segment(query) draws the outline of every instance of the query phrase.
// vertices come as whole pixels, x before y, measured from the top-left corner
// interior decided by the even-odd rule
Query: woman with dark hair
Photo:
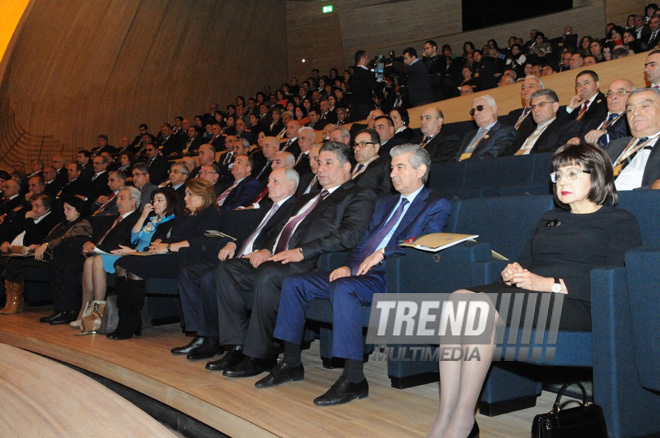
[[[228,115],[226,118],[225,123],[226,121],[226,125],[222,130],[222,134],[226,136],[229,135],[235,135],[236,133],[235,122],[236,116],[234,115]]]
[[[34,250],[34,259],[11,259],[6,267],[5,274],[6,283],[13,283],[6,286],[8,294],[7,304],[10,302],[10,292],[14,285],[22,286],[26,273],[33,269],[44,269],[43,261],[48,261],[54,257],[64,257],[74,252],[80,252],[82,247],[72,248],[73,238],[78,237],[90,237],[92,233],[92,228],[90,223],[82,217],[85,202],[76,196],[65,196],[62,200],[65,220],[54,227],[47,236],[44,242],[39,245],[30,245],[30,249]],[[66,323],[70,321],[60,322],[68,309],[54,307],[54,313],[41,319],[42,322],[50,322],[55,320],[54,324]]]
[[[476,49],[474,44],[470,41],[466,41],[463,45],[463,58],[466,59],[468,54],[473,54]]]
[[[609,43],[615,46],[624,44],[623,38],[624,30],[622,27],[618,26],[613,26],[609,33],[608,37]]]
[[[640,42],[636,37],[636,32],[633,30],[625,30],[623,33],[623,45],[627,48],[635,53],[639,53],[644,50],[642,50]]]
[[[543,32],[536,32],[534,43],[530,46],[529,51],[529,55],[535,55],[540,58],[544,57],[552,52],[552,46],[550,42],[546,38]]]
[[[578,46],[578,51],[580,51],[584,56],[588,56],[590,53],[590,46],[594,39],[590,36],[584,36],[580,41],[580,42]]]
[[[645,24],[649,23],[651,18],[658,12],[659,8],[657,4],[655,3],[650,3],[645,6]]]
[[[546,318],[540,311],[541,301],[553,308],[554,297],[564,294],[559,329],[591,332],[590,283],[590,271],[599,266],[623,266],[626,251],[642,244],[637,220],[627,211],[615,208],[619,197],[615,189],[611,160],[601,148],[588,144],[564,145],[556,151],[552,161],[553,171],[550,175],[558,208],[545,214],[538,223],[519,261],[507,265],[502,272],[500,283],[456,291],[451,295],[452,300],[476,300],[496,308],[502,298],[515,294],[525,294],[525,301],[535,312],[534,320]],[[440,359],[440,376],[442,382],[451,382],[441,389],[439,410],[428,436],[476,436],[479,430],[474,417],[476,403],[493,358],[495,333],[489,343],[473,346],[479,354],[477,360],[448,361]],[[504,321],[497,321],[501,317],[495,312],[488,312],[494,317],[490,322],[494,328],[500,322],[506,324],[512,319],[502,312]],[[443,347],[464,347],[453,340],[443,342],[442,336],[440,341]],[[476,316],[467,311],[466,318]],[[474,290],[488,294],[474,294]]]
[[[141,320],[140,313],[144,303],[145,289],[145,279],[149,277],[176,278],[180,267],[179,251],[190,246],[189,240],[203,236],[206,230],[219,230],[220,222],[213,185],[209,182],[200,178],[193,178],[186,183],[184,215],[172,222],[172,228],[165,238],[153,239],[148,249],[149,256],[123,256],[115,262],[116,275],[115,284],[119,314],[119,323],[115,331],[106,335],[111,339],[128,339],[141,333]]]
[[[225,125],[224,120],[224,116],[222,112],[218,111],[217,110],[214,114],[214,122],[218,124],[221,128],[222,127]]]
[[[600,42],[601,41],[595,40],[590,44],[590,52],[592,56],[596,59],[596,62],[601,62],[603,61],[602,46]]]
[[[298,94],[299,90],[300,86],[299,88],[298,80],[296,77],[292,77],[289,83],[290,85],[290,90],[291,94],[296,95]]]
[[[194,118],[195,122],[195,126],[199,127],[200,128],[204,128],[203,117],[202,115],[196,115]]]
[[[524,68],[525,63],[527,60],[526,56],[523,53],[522,48],[520,44],[515,43],[511,47],[510,53],[507,57],[505,63],[506,67],[514,70],[519,77],[522,75]]]
[[[456,59],[456,55],[454,54],[453,54],[451,46],[449,44],[445,44],[442,46],[442,50],[441,53],[446,57],[452,60]]]
[[[275,91],[277,103],[278,104],[282,106],[285,108],[289,100],[287,96],[282,89],[279,89]]]
[[[236,104],[236,106],[240,106],[244,107],[246,106],[245,99],[244,97],[239,95],[240,96],[237,96],[235,100]]]
[[[408,111],[404,108],[399,107],[391,110],[389,116],[392,120],[394,124],[395,132],[394,138],[403,138],[407,140],[412,140],[415,136],[414,131],[407,126],[409,122],[409,116]]]
[[[307,115],[307,110],[305,106],[301,105],[294,108],[294,118],[299,122],[301,126],[305,126],[308,122],[309,124],[309,119]]]
[[[132,166],[135,160],[133,153],[129,152],[122,152],[119,157],[119,162],[120,166],[117,170],[124,172],[124,174],[130,174]]]
[[[76,327],[81,327],[81,318],[86,307],[92,305],[96,306],[101,310],[98,319],[99,324],[104,309],[107,289],[106,273],[115,274],[114,263],[125,254],[143,251],[153,239],[166,235],[171,229],[173,219],[180,214],[178,196],[172,188],[166,187],[153,190],[151,197],[152,202],[143,206],[142,213],[131,231],[131,243],[133,247],[120,245],[109,254],[94,255],[86,259],[83,267],[82,296],[82,304],[78,317],[70,325]]]
[[[635,14],[630,14],[627,18],[626,23],[625,30],[634,30],[635,28]]]

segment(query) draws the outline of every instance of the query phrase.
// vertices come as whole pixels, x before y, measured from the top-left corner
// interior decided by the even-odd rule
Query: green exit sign
[[[325,13],[329,13],[333,12],[333,5],[325,5],[327,6],[323,6],[322,11],[325,15]]]

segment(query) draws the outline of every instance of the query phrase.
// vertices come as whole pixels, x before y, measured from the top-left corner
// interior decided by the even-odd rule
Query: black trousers
[[[80,311],[82,296],[82,273],[84,265],[85,257],[81,255],[74,255],[59,260],[55,259],[48,264],[48,275],[53,296],[53,303],[54,311],[58,312],[63,311]]]
[[[277,344],[272,341],[273,333],[279,307],[282,282],[289,275],[308,271],[314,268],[313,262],[303,262],[286,264],[266,262],[255,269],[251,265],[249,260],[240,258],[228,260],[219,264],[215,274],[215,283],[218,302],[219,339],[221,345],[243,345],[243,353],[251,357],[265,359],[275,358],[278,353]],[[248,318],[249,309],[251,313]]]

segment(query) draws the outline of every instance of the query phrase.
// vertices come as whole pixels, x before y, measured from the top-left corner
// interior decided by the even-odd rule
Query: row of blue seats
[[[474,197],[531,195],[551,193],[549,174],[551,170],[552,153],[544,153],[521,156],[501,157],[489,160],[468,160],[457,162],[436,163],[432,165],[428,186],[449,199],[465,199]]]
[[[660,357],[658,337],[660,322],[657,316],[660,304],[654,293],[660,288],[660,200],[660,191],[635,191],[620,193],[620,207],[632,213],[638,219],[644,246],[630,251],[626,257],[627,267],[603,267],[592,271],[592,298],[593,334],[560,331],[552,359],[544,353],[540,358],[520,357],[516,360],[535,365],[506,362],[497,363],[492,368],[480,399],[481,413],[494,415],[534,405],[540,389],[537,376],[544,366],[593,368],[594,399],[604,409],[609,436],[632,437],[660,434]],[[542,214],[554,207],[552,196],[548,195],[473,199],[452,201],[453,210],[447,232],[479,234],[478,243],[466,242],[435,254],[407,249],[405,256],[387,259],[387,284],[389,293],[448,293],[457,289],[497,281],[506,262],[494,260],[491,253],[493,249],[514,261],[518,258],[535,224]],[[393,353],[388,363],[388,373],[393,386],[401,388],[437,379],[437,361],[413,361],[411,357]],[[308,310],[307,318],[324,324],[321,353],[327,357],[330,353],[332,310],[326,300],[315,300]],[[364,307],[363,326],[368,326],[370,308]]]

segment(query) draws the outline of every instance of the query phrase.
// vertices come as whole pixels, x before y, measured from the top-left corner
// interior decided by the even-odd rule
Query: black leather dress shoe
[[[171,349],[171,353],[177,355],[186,355],[191,352],[194,348],[199,347],[204,341],[204,337],[200,336],[195,336],[187,345],[180,347],[176,347]]]
[[[281,362],[272,369],[268,375],[255,383],[255,387],[260,388],[266,388],[282,384],[286,382],[304,380],[304,369],[302,364],[296,367],[292,367],[283,362]]]
[[[347,403],[355,399],[360,399],[368,397],[369,389],[368,384],[366,379],[359,383],[352,383],[342,375],[326,393],[314,400],[314,404],[318,406],[332,406]]]
[[[48,322],[52,325],[59,325],[68,324],[73,321],[77,319],[78,311],[65,311],[54,317]]]
[[[187,355],[187,360],[194,360],[207,359],[213,357],[221,351],[218,345],[218,338],[204,337],[202,344],[197,347],[192,349]]]
[[[264,372],[269,371],[277,364],[277,360],[275,359],[268,360],[264,359],[253,358],[245,356],[243,360],[235,366],[228,368],[223,371],[223,376],[238,378],[255,376]]]
[[[58,317],[63,313],[61,312],[54,312],[53,314],[43,317],[42,317],[38,320],[42,323],[48,323],[53,319],[54,319]]]
[[[224,355],[223,357],[216,361],[208,362],[205,367],[207,370],[216,371],[223,371],[238,364],[243,360],[244,356],[241,349],[233,348]]]

